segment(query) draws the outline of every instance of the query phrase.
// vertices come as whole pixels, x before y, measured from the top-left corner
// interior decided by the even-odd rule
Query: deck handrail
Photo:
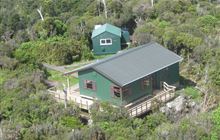
[[[160,94],[156,95],[150,99],[145,100],[147,101],[142,102],[136,106],[132,107],[129,109],[128,110],[130,114],[131,117],[133,117],[143,114],[143,113],[148,111],[152,109],[153,107],[154,102],[155,104],[155,100],[159,100],[161,102],[165,102],[173,98],[175,94],[175,91],[176,87],[174,86],[169,85],[165,82],[163,82],[163,87],[164,89]]]
[[[166,89],[164,88],[168,89],[172,89],[175,90],[177,88],[174,86],[170,85],[165,82],[163,82],[163,88]]]
[[[93,104],[93,100],[92,99],[82,98],[84,97],[73,95],[71,92],[67,94],[67,99],[68,101],[72,101],[78,106],[81,108],[88,110],[89,110],[91,105]],[[56,100],[60,102],[65,100],[65,95],[60,93],[62,92],[61,90],[57,90],[56,87],[52,87],[48,89],[49,94],[53,95],[53,96]]]

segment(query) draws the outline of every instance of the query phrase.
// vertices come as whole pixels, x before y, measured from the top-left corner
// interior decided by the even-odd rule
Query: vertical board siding
[[[78,73],[79,77],[80,94],[96,98],[101,101],[106,101],[111,103],[115,105],[127,104],[132,102],[140,98],[148,95],[152,95],[154,89],[159,89],[160,87],[160,83],[164,81],[171,85],[179,82],[179,63],[176,63],[151,75],[150,81],[149,85],[145,88],[143,89],[142,85],[143,83],[142,82],[144,78],[138,80],[126,86],[129,90],[130,91],[126,94],[122,94],[122,100],[121,102],[121,97],[116,97],[114,96],[112,86],[115,85],[112,81],[103,76],[92,69],[85,70]],[[84,80],[91,80],[95,82],[96,87],[93,87],[97,90],[93,90],[85,89],[84,84],[85,86]],[[156,80],[155,82],[156,84],[156,88],[155,86],[153,90],[152,80]]]
[[[156,88],[159,89],[160,89],[161,83],[162,82],[164,81],[170,85],[171,85],[175,84],[179,82],[179,63],[176,63],[172,65],[159,71],[155,73],[155,76],[157,84]]]
[[[143,79],[139,79],[141,80],[138,80],[128,85],[129,90],[130,94],[126,96],[124,93],[122,97],[123,99],[123,103],[126,104],[131,103],[131,102],[136,100],[140,98],[145,96],[153,94],[152,93],[152,84],[151,80],[149,86],[147,86],[147,87],[143,89],[142,84]]]
[[[77,74],[79,74],[79,78],[80,94],[87,96],[94,97],[101,101],[105,101],[110,102],[115,105],[121,105],[121,98],[113,97],[112,98],[111,86],[115,84],[113,83],[109,80],[95,71],[91,69],[89,69],[87,70],[81,71]],[[84,88],[83,83],[84,80],[92,80],[96,82],[96,89],[95,91],[91,90],[88,90]]]
[[[126,43],[130,42],[130,35],[128,31],[126,31],[122,30],[122,34],[121,43]]]
[[[101,34],[96,36],[97,37],[92,38],[92,41],[94,54],[109,54],[116,53],[121,50],[121,38],[119,36],[112,34],[108,32],[105,32]],[[107,38],[111,38],[112,40],[112,45],[100,45],[100,39],[105,39]]]

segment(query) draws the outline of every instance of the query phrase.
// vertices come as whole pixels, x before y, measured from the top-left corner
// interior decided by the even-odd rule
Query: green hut
[[[99,55],[108,54],[112,54],[116,53],[121,50],[122,47],[121,46],[122,44],[128,42],[126,41],[130,41],[129,38],[129,32],[127,31],[122,31],[121,28],[119,28],[110,24],[107,24],[106,22],[106,24],[98,26],[96,26],[92,33],[92,40],[93,50],[94,54]]]
[[[80,95],[103,101],[109,102],[114,105],[126,105],[142,98],[155,94],[155,92],[162,89],[162,83],[165,82],[170,85],[178,86],[179,80],[179,63],[182,59],[181,57],[170,51],[157,43],[152,42],[141,46],[124,51],[108,58],[104,59],[70,72],[66,74],[78,72],[79,79]]]

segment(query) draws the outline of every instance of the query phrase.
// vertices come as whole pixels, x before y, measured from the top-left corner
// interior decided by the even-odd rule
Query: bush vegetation
[[[151,0],[106,0],[107,14],[107,19],[105,16],[105,9],[102,1],[92,0],[21,0],[0,0],[0,130],[3,134],[0,138],[7,139],[39,140],[44,139],[75,139],[79,140],[84,139],[101,140],[108,139],[113,140],[118,139],[123,140],[132,139],[211,139],[215,140],[220,139],[219,123],[220,119],[219,95],[220,89],[220,40],[219,36],[220,24],[220,9],[218,0],[153,0],[155,5],[151,6]],[[70,104],[65,110],[62,103],[57,103],[52,97],[47,94],[46,89],[45,81],[51,78],[60,81],[54,77],[50,77],[46,71],[42,67],[42,63],[48,63],[58,65],[62,65],[74,63],[78,61],[94,59],[91,49],[91,32],[95,24],[102,24],[107,22],[120,27],[127,27],[132,35],[132,42],[131,47],[137,46],[152,41],[156,41],[180,55],[184,58],[180,68],[185,78],[193,80],[201,90],[214,99],[212,102],[215,106],[206,112],[200,112],[191,116],[187,116],[174,123],[163,114],[156,112],[143,118],[129,118],[125,109],[118,110],[106,104],[100,104],[105,111],[101,113],[96,105],[92,111],[92,115],[93,123],[88,126],[82,125],[79,118],[79,110],[74,104]],[[204,99],[199,92],[192,87],[185,88],[185,94],[191,96],[200,102]],[[42,13],[44,19],[41,19],[38,10]]]

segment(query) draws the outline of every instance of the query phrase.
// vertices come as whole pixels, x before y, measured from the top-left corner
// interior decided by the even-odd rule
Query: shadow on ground
[[[179,88],[181,89],[192,86],[193,87],[197,86],[196,85],[196,83],[191,80],[186,78],[187,77],[180,76],[180,87]]]

